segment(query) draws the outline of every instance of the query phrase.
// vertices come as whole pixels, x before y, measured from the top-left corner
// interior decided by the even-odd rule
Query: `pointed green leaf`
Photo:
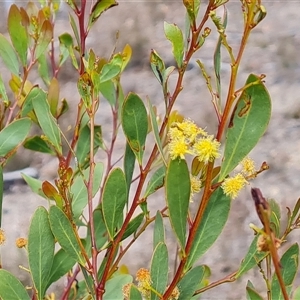
[[[187,272],[181,280],[179,281],[178,286],[180,293],[179,299],[177,300],[182,300],[191,299],[194,293],[197,289],[199,284],[200,284],[204,277],[205,273],[205,266],[196,266],[196,267]]]
[[[43,54],[47,51],[48,46],[53,38],[53,26],[49,20],[45,20],[41,28],[39,37],[35,53],[36,59],[37,59]]]
[[[93,5],[91,13],[89,17],[89,25],[87,26],[91,27],[94,24],[104,11],[108,10],[108,9],[118,5],[118,3],[114,0],[99,0]]]
[[[67,274],[72,268],[75,264],[77,262],[64,251],[66,250],[60,249],[54,256],[52,267],[51,269],[48,283],[47,288],[53,283],[57,281],[63,276]]]
[[[19,76],[19,67],[18,58],[16,54],[14,49],[4,36],[1,33],[0,35],[0,56],[2,59],[4,63],[11,73],[12,73],[17,76]]]
[[[72,201],[72,209],[73,215],[75,219],[79,217],[82,213],[88,202],[88,195],[87,188],[81,175],[78,175],[75,179],[71,187],[71,192],[73,196]],[[93,177],[93,195],[94,197],[100,187],[100,186],[102,179],[104,167],[102,162],[95,164],[95,167]],[[89,175],[90,168],[87,169],[83,171],[83,175],[87,182]]]
[[[152,49],[151,51],[150,58],[150,62],[151,68],[154,74],[162,86],[163,82],[163,75],[165,71],[165,65],[162,59],[155,50]]]
[[[45,53],[41,54],[38,60],[38,71],[39,75],[43,81],[47,86],[50,84],[49,69],[48,63],[46,55],[48,53]]]
[[[145,193],[144,198],[146,198],[150,195],[154,193],[160,188],[164,185],[166,171],[166,167],[164,165],[157,170],[156,170],[150,179],[147,185],[147,187]]]
[[[84,168],[88,167],[89,163],[90,155],[90,146],[91,132],[90,128],[88,124],[87,124],[80,130],[79,134],[79,138],[77,143],[76,154],[77,159],[79,164],[82,168]],[[95,124],[94,129],[94,153],[96,153],[98,149],[102,146],[102,131],[101,126]]]
[[[22,17],[19,9],[14,3],[10,8],[8,16],[8,29],[12,43],[14,47],[20,58],[22,65],[25,66],[27,65],[27,56],[28,40],[28,36],[26,28],[23,26],[22,21]]]
[[[25,181],[35,194],[39,195],[44,198],[47,199],[47,198],[43,192],[42,189],[42,181],[34,178],[23,173],[22,172],[22,176]]]
[[[162,143],[160,137],[159,132],[156,115],[154,112],[153,106],[151,105],[150,100],[148,104],[149,108],[150,116],[150,120],[151,124],[155,139],[156,144],[158,148],[160,154],[165,165],[165,166],[167,165],[166,161],[164,157],[164,153]]]
[[[47,210],[43,207],[39,207],[35,212],[31,221],[28,238],[28,257],[31,274],[35,287],[37,291],[38,299],[44,299],[44,297],[48,283],[50,272],[52,266],[54,255],[54,250],[55,244],[54,237],[51,230],[49,222]]]
[[[281,216],[280,207],[277,202],[273,199],[269,199],[268,202],[270,206],[271,211],[270,222],[271,227],[274,232],[276,237],[279,237],[280,231],[280,222]]]
[[[132,150],[127,141],[126,145],[124,159],[124,165],[125,177],[127,185],[127,189],[128,193],[130,188],[133,174],[135,165],[135,160],[136,160],[134,152]]]
[[[102,83],[109,80],[113,79],[115,77],[121,72],[123,61],[121,54],[116,54],[110,62],[104,65],[100,73],[100,82]]]
[[[39,124],[43,131],[43,132],[51,144],[55,147],[56,151],[60,154],[62,153],[61,136],[59,127],[58,126],[57,122],[53,117],[50,111],[50,108],[46,98],[46,94],[44,93],[42,94],[38,94],[42,97],[34,97],[32,100],[33,107],[37,117]]]
[[[236,275],[235,274],[235,278],[239,278],[240,277],[245,273],[256,266],[260,262],[269,254],[265,252],[259,252],[257,249],[257,243],[259,235],[256,235],[251,244],[245,257],[242,261],[239,269]]]
[[[244,90],[237,102],[236,106],[234,110],[228,127],[225,146],[224,156],[220,173],[219,181],[221,181],[245,158],[258,142],[266,130],[271,116],[271,106],[270,97],[264,85],[257,76],[252,74],[247,78],[246,85],[251,85]]]
[[[157,211],[155,221],[153,235],[153,251],[159,243],[165,243],[165,228],[163,223],[163,219],[162,215],[160,211]]]
[[[28,115],[33,109],[33,99],[37,99],[37,101],[44,101],[42,100],[47,98],[46,97],[45,93],[42,89],[37,86],[34,86],[27,95],[25,99],[24,100],[22,107],[22,111],[21,116],[24,117]]]
[[[150,271],[152,283],[151,285],[153,289],[159,293],[159,294],[163,294],[166,288],[168,281],[168,275],[169,271],[168,262],[168,251],[166,245],[163,243],[159,243],[154,250],[151,262],[151,267]],[[151,292],[151,300],[156,300],[160,299],[156,293]]]
[[[30,130],[31,124],[31,122],[29,118],[23,118],[12,122],[0,132],[0,156],[5,156],[11,151],[17,147],[24,141],[28,134]]]
[[[281,269],[281,273],[284,284],[287,290],[288,294],[290,294],[294,280],[298,270],[299,250],[299,246],[296,242],[296,244],[294,244],[285,252],[280,260]],[[276,274],[274,274],[272,279],[271,286],[271,295],[272,299],[274,299],[279,300],[284,299]]]
[[[169,24],[171,23],[164,22],[164,30],[166,37],[172,44],[172,51],[175,59],[179,68],[181,68],[182,67],[184,51],[184,41],[182,32],[180,28],[175,24]]]
[[[130,287],[130,291],[128,299],[131,300],[143,300],[143,298],[140,292],[136,286],[132,285]]]
[[[126,99],[123,106],[122,111],[122,126],[128,142],[131,148],[135,154],[138,161],[141,166],[142,160],[148,128],[148,121],[147,112],[143,102],[139,97],[139,96],[131,92]]]
[[[186,161],[178,158],[174,160],[170,160],[167,170],[166,177],[166,198],[169,212],[169,216],[172,227],[175,234],[179,242],[181,249],[185,249],[186,234],[187,218],[190,199],[190,192],[191,188],[189,170]]]
[[[221,91],[221,75],[220,71],[221,67],[221,50],[222,40],[222,36],[220,35],[218,40],[214,54],[214,68],[216,80],[217,94],[218,92],[219,101],[222,94]],[[227,11],[225,5],[224,7],[224,12],[222,25],[225,30],[227,26]]]
[[[109,175],[106,182],[105,182],[103,194],[102,205],[104,219],[111,241],[115,235],[118,226],[122,220],[123,216],[123,211],[127,201],[127,187],[126,183],[125,176],[121,169],[115,168]]]
[[[263,297],[259,295],[260,294],[256,291],[255,290],[253,286],[248,283],[250,283],[249,280],[246,288],[246,294],[247,300],[263,300]]]
[[[7,271],[3,269],[0,269],[0,296],[1,300],[29,300],[31,299],[28,294],[25,288],[17,278]]]
[[[83,255],[82,255],[80,246],[73,230],[73,227],[69,220],[65,214],[61,209],[56,206],[51,206],[49,211],[49,215],[50,225],[53,233],[56,239],[60,245],[68,254],[68,255],[74,259],[83,266],[85,265],[85,261]]]
[[[47,154],[56,155],[55,151],[51,148],[49,146],[40,136],[33,136],[35,137],[27,138],[25,141],[23,147],[24,145],[24,148],[38,152],[47,153]]]
[[[122,237],[121,241],[125,240],[126,238],[130,236],[134,233],[135,233],[142,223],[144,218],[144,213],[141,213],[135,217],[131,220],[126,228],[126,229]]]
[[[205,210],[203,217],[197,230],[195,238],[191,249],[186,268],[191,267],[214,243],[221,233],[225,225],[229,215],[231,200],[228,196],[224,195],[222,188],[218,188],[212,195]]]
[[[116,103],[116,99],[117,97],[115,88],[114,84],[112,80],[108,80],[104,82],[100,82],[99,89],[101,93],[111,106],[114,106]]]
[[[54,77],[53,77],[49,85],[47,100],[49,104],[51,113],[55,118],[57,114],[58,102],[59,102],[60,86],[58,80]]]

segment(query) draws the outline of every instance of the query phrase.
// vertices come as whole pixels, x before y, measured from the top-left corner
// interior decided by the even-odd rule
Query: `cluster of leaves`
[[[214,243],[221,233],[229,215],[231,200],[242,186],[234,180],[227,180],[255,146],[267,128],[271,109],[270,98],[262,80],[264,76],[250,74],[244,86],[236,90],[237,73],[250,32],[261,22],[267,13],[259,0],[241,0],[244,21],[243,36],[236,54],[227,42],[226,30],[227,18],[225,6],[226,0],[210,0],[200,22],[198,16],[200,0],[183,0],[187,15],[185,33],[176,25],[164,22],[165,37],[171,42],[175,65],[167,68],[162,58],[155,50],[151,51],[150,66],[160,85],[165,104],[165,110],[160,117],[149,99],[148,108],[136,93],[124,95],[120,79],[132,55],[130,46],[126,45],[120,53],[115,53],[108,58],[98,57],[93,49],[86,50],[86,39],[92,27],[104,11],[118,4],[113,0],[96,2],[91,6],[84,0],[79,3],[69,0],[72,34],[66,33],[59,36],[59,49],[55,48],[53,33],[60,1],[40,1],[41,9],[30,1],[25,8],[12,5],[8,15],[9,39],[0,34],[0,57],[11,74],[9,84],[14,98],[9,97],[3,81],[0,76],[1,111],[0,153],[1,159],[1,185],[3,167],[21,145],[27,149],[58,157],[57,179],[53,182],[39,180],[23,175],[31,189],[49,202],[49,208],[39,207],[35,212],[30,223],[28,239],[18,239],[17,246],[26,248],[32,286],[31,292],[34,299],[44,299],[51,284],[63,276],[68,278],[61,299],[80,299],[88,297],[95,299],[190,299],[219,284],[235,281],[256,265],[260,268],[266,283],[269,299],[288,299],[298,267],[299,246],[294,243],[279,260],[277,249],[292,230],[300,226],[299,200],[293,211],[288,213],[288,225],[281,236],[280,210],[274,200],[269,203],[255,190],[252,195],[264,229],[254,228],[257,234],[238,270],[216,282],[209,283],[210,267],[198,264],[200,258]],[[208,19],[212,20],[219,34],[214,57],[215,87],[201,62],[197,62],[211,92],[218,128],[215,137],[198,144],[197,151],[190,167],[185,159],[186,150],[172,153],[171,130],[176,127],[184,136],[185,149],[194,148],[196,141],[188,137],[183,128],[183,118],[172,110],[181,91],[185,72],[194,53],[200,50],[212,29],[204,26]],[[78,108],[71,140],[67,141],[57,122],[68,109],[67,101],[59,96],[60,84],[57,77],[68,58],[78,73]],[[138,272],[136,286],[125,268],[120,267],[120,261],[150,223],[154,223],[153,236],[153,250],[150,271],[143,268]],[[30,299],[26,289],[16,277],[4,269],[0,269],[0,299]],[[95,115],[101,105],[100,98],[106,99],[111,108],[112,139],[108,142],[104,142],[100,125],[96,124]],[[179,248],[178,263],[173,277],[169,279],[170,255],[173,249],[168,249],[165,237],[165,227],[169,220]],[[221,49],[225,49],[231,61],[231,75],[226,99],[221,100]],[[202,181],[197,188],[201,201],[195,212],[191,211],[190,203],[193,181],[191,175]],[[122,156],[113,162],[114,144],[122,129],[127,141]],[[164,186],[166,198],[161,197],[157,212],[150,211],[147,202]],[[247,286],[247,299],[262,299],[250,281]],[[38,85],[29,81],[29,74],[36,69],[45,86]],[[148,156],[144,156],[147,137],[153,134],[155,142],[150,147]],[[107,156],[106,162],[97,162],[95,154],[102,150]],[[174,90],[169,90],[169,76],[176,76],[177,82]],[[260,170],[250,173],[251,180],[268,167],[263,163]],[[216,15],[216,10],[223,5],[225,11],[223,19]],[[32,137],[30,129],[35,126],[43,133]],[[226,135],[223,153],[219,152],[220,140]],[[96,206],[93,200],[99,190],[100,196]],[[4,239],[4,231],[0,230],[0,244]],[[264,259],[267,263],[267,272],[261,266]],[[62,146],[63,139],[69,147],[65,151]],[[79,234],[81,228],[85,228],[86,235]],[[123,160],[123,168],[115,166]],[[276,269],[272,275],[271,261]],[[137,181],[136,188],[132,190],[132,183]],[[299,292],[299,287],[294,294],[295,300]],[[223,160],[217,165],[219,155]],[[135,169],[139,176],[133,178]],[[79,273],[83,279],[78,281]]]

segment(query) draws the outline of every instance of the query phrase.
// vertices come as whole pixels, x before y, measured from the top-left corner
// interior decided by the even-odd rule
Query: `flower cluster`
[[[136,274],[136,280],[138,284],[138,288],[139,290],[145,298],[149,298],[148,297],[150,294],[151,290],[151,286],[152,282],[150,273],[148,269],[146,269],[142,268],[138,270]]]
[[[236,198],[241,189],[247,184],[248,184],[248,180],[246,179],[252,178],[256,176],[256,171],[254,161],[248,157],[246,157],[240,164],[242,168],[241,172],[236,174],[234,177],[229,177],[224,180],[221,186],[225,194],[226,195],[233,199]]]
[[[178,158],[184,159],[186,154],[190,154],[196,156],[200,162],[208,163],[212,161],[220,156],[219,147],[220,149],[220,144],[212,135],[208,135],[206,131],[199,127],[192,121],[188,119],[185,119],[181,122],[174,122],[171,126],[168,133],[169,140],[169,144],[168,144],[170,156],[172,160]]]

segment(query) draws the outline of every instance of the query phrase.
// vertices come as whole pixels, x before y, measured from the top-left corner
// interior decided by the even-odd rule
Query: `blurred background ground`
[[[270,126],[256,148],[252,151],[251,156],[259,166],[265,160],[270,166],[270,170],[255,179],[233,203],[230,217],[222,236],[199,262],[208,265],[212,268],[212,281],[221,278],[237,269],[253,237],[252,232],[249,228],[249,223],[259,224],[250,195],[250,187],[260,187],[265,197],[277,199],[281,206],[284,218],[287,206],[292,207],[300,194],[300,78],[300,1],[263,1],[268,13],[266,19],[253,31],[242,63],[238,85],[242,85],[250,73],[267,74],[265,82],[271,96],[273,105]],[[120,1],[119,6],[106,12],[92,31],[88,41],[88,47],[93,47],[96,54],[108,57],[115,43],[116,30],[119,30],[118,50],[122,49],[127,42],[133,49],[132,61],[125,73],[122,81],[125,92],[133,91],[139,94],[145,101],[147,96],[162,112],[163,100],[159,85],[149,67],[149,55],[152,48],[156,50],[169,65],[173,63],[170,44],[164,37],[163,28],[163,20],[176,23],[182,28],[184,23],[184,10],[181,1]],[[25,260],[21,250],[17,250],[14,245],[15,238],[27,234],[30,217],[37,205],[47,205],[44,201],[32,194],[26,186],[14,186],[4,199],[3,227],[7,235],[7,241],[2,250],[3,267],[10,269],[14,267],[13,272],[23,278],[25,273],[15,268]],[[213,110],[205,84],[195,63],[196,59],[200,59],[206,64],[208,71],[212,72],[212,59],[214,51],[216,34],[214,29],[204,47],[194,56],[184,81],[184,90],[180,95],[176,107],[182,114],[194,120],[200,126],[207,127],[209,132],[213,133],[216,127]],[[249,277],[262,289],[261,277],[257,271],[250,271],[249,275],[234,283],[223,285],[204,293],[201,299],[245,299],[245,285]],[[151,231],[147,231],[124,260],[133,274],[139,268],[149,266],[151,254]],[[42,179],[55,177],[56,163],[43,157],[33,157],[31,153],[21,150],[16,161],[9,167],[13,169],[30,166],[38,167]],[[240,1],[230,0],[227,5],[228,13],[228,38],[234,49],[238,47],[241,36],[242,22],[240,8]],[[59,75],[62,82],[61,95],[74,104],[79,97],[73,93],[77,83],[73,70],[69,66]],[[100,108],[97,122],[106,125],[109,131],[110,118],[107,105],[103,102]],[[66,18],[66,12],[62,12],[58,17],[56,34],[71,30]],[[222,75],[225,91],[230,69],[226,54],[223,58]],[[73,106],[64,125],[73,125],[72,113],[77,107]],[[1,33],[7,32],[3,14],[0,22]],[[0,71],[2,76],[8,80],[7,73],[0,61]],[[124,140],[119,140],[117,144],[119,151],[123,150]],[[291,240],[299,242],[299,235],[297,231]],[[157,206],[151,204],[154,213]],[[18,5],[26,5],[19,0]],[[174,245],[171,237],[169,245]]]

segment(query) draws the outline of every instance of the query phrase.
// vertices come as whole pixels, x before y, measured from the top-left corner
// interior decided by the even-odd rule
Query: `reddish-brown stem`
[[[61,300],[67,300],[70,292],[70,290],[73,284],[76,279],[77,276],[80,271],[80,267],[78,266],[77,266],[71,277],[68,278],[68,281],[66,287],[65,287],[63,295],[61,296]]]
[[[82,75],[84,72],[84,65],[83,60],[84,58],[86,45],[85,45],[87,34],[88,34],[85,28],[85,18],[86,0],[81,0],[81,6],[80,11],[76,6],[74,11],[77,17],[79,26],[80,44],[80,62],[79,75]],[[75,125],[75,129],[71,144],[71,148],[68,153],[66,161],[67,166],[69,166],[71,161],[72,155],[78,140],[79,136],[79,132],[81,120],[82,109],[83,103],[81,98],[80,101],[78,105],[76,122]]]
[[[226,276],[226,277],[211,283],[208,285],[196,291],[195,291],[194,295],[197,295],[203,293],[203,292],[208,290],[225,283],[234,282],[236,280],[235,276],[237,273],[237,271],[233,273]]]

